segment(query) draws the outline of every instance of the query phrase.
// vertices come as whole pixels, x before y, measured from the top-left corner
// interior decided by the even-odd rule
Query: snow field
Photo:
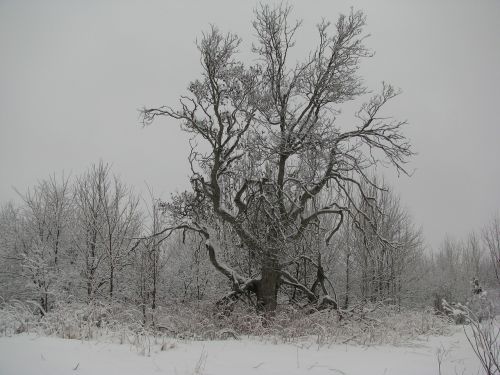
[[[414,375],[439,374],[438,358],[441,362],[441,374],[477,374],[480,368],[463,332],[458,329],[453,335],[428,337],[413,342],[412,346],[370,346],[336,345],[322,346],[312,343],[288,344],[275,344],[250,338],[220,341],[193,341],[173,340],[150,344],[138,350],[136,346],[91,341],[69,340],[25,334],[8,337],[0,337],[0,375],[23,375],[34,374],[41,375],[86,374],[90,375],[113,374],[125,375],[140,374],[209,375],[253,375],[262,374],[277,375],[328,374],[361,375]]]

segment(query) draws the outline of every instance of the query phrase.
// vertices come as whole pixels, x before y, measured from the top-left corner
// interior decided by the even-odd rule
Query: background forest
[[[160,307],[171,309],[194,303],[207,303],[214,306],[230,292],[232,284],[212,267],[202,238],[195,233],[174,232],[166,239],[148,236],[161,230],[165,223],[163,203],[152,197],[140,198],[113,173],[109,165],[99,162],[82,175],[73,177],[53,176],[22,193],[22,205],[7,204],[2,207],[0,219],[1,257],[0,280],[3,305],[18,301],[28,302],[36,313],[42,315],[72,304],[115,304],[132,311],[146,324],[154,324]],[[381,212],[372,218],[388,243],[382,243],[373,236],[364,236],[348,218],[329,245],[319,238],[311,235],[304,244],[313,253],[319,253],[328,282],[324,285],[344,311],[355,305],[370,302],[383,302],[403,309],[439,305],[440,298],[465,303],[471,294],[473,278],[478,277],[485,289],[498,288],[498,252],[500,240],[500,220],[496,216],[481,232],[472,232],[459,239],[445,238],[440,248],[433,251],[425,248],[421,233],[398,198],[385,186],[386,190],[376,194]],[[256,263],[252,254],[238,247],[227,228],[220,226],[215,234],[220,245],[220,259],[243,275],[253,277]],[[304,256],[293,264],[294,277],[304,285],[311,287],[317,276],[316,258]],[[300,289],[288,284],[279,294],[279,301],[299,308],[308,304]],[[242,301],[244,307],[249,301]]]

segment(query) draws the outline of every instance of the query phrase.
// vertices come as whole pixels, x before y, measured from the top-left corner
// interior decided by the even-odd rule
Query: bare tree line
[[[80,176],[74,178],[50,176],[22,194],[22,205],[6,204],[0,211],[0,274],[2,299],[30,301],[44,314],[62,303],[92,303],[99,301],[135,306],[142,311],[143,323],[153,321],[158,306],[195,301],[228,302],[233,283],[215,272],[203,240],[191,231],[171,233],[167,239],[156,235],[170,222],[163,203],[152,195],[141,204],[138,196],[112,173],[108,165],[99,163]],[[287,269],[290,276],[277,295],[277,303],[292,304],[299,308],[311,307],[309,291],[330,296],[339,308],[348,309],[352,304],[382,301],[402,307],[429,304],[435,296],[464,302],[470,293],[470,278],[479,277],[484,284],[492,286],[498,283],[496,254],[500,231],[498,217],[493,218],[480,234],[472,234],[462,241],[446,239],[436,253],[426,251],[420,231],[387,185],[377,179],[383,190],[375,189],[376,208],[368,219],[377,225],[378,235],[373,234],[371,224],[360,230],[355,223],[364,223],[361,218],[356,221],[348,217],[328,244],[324,240],[324,228],[331,228],[333,224],[326,219],[321,221],[315,231],[308,231],[296,252],[291,252]],[[248,279],[260,271],[258,254],[243,250],[230,226],[219,223],[212,232],[212,241],[219,243],[218,262]],[[242,298],[242,304],[257,304],[250,295],[240,295],[238,299],[229,299],[232,304]],[[323,192],[316,200],[328,200],[330,192]],[[386,241],[381,243],[378,236],[383,236]]]

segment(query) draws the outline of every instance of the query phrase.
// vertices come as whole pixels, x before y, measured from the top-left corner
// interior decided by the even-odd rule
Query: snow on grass
[[[438,316],[431,309],[409,310],[400,311],[396,306],[380,304],[356,305],[340,313],[334,310],[308,311],[291,307],[280,307],[271,319],[244,308],[236,310],[227,316],[214,308],[213,304],[173,304],[168,307],[159,307],[155,313],[154,325],[149,321],[143,326],[141,312],[136,309],[115,304],[98,303],[86,304],[60,304],[42,317],[34,312],[32,306],[20,302],[0,305],[0,336],[26,332],[40,335],[74,339],[112,340],[119,343],[133,341],[140,346],[147,337],[160,335],[193,340],[215,340],[243,336],[253,336],[276,343],[296,344],[315,336],[317,343],[323,345],[332,344],[389,345],[399,345],[420,337],[430,335],[446,335],[450,333],[450,320],[445,316]]]
[[[441,361],[441,374],[477,374],[480,367],[462,331],[458,330],[451,336],[427,337],[415,342],[410,346],[373,346],[331,345],[319,346],[315,343],[275,344],[254,339],[215,341],[194,341],[172,340],[165,342],[153,342],[138,350],[137,346],[91,341],[69,340],[25,334],[8,337],[0,337],[0,375],[19,374],[55,375],[64,374],[111,374],[126,375],[130,374],[227,375],[287,374],[294,375],[306,374],[391,375],[416,375],[439,374],[438,357]]]

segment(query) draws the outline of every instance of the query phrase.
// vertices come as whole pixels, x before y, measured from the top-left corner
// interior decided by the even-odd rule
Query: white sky
[[[114,171],[139,191],[145,190],[145,181],[164,197],[187,186],[187,140],[173,120],[161,120],[144,130],[139,126],[138,107],[174,104],[189,82],[199,75],[199,60],[194,41],[211,22],[224,30],[236,32],[244,38],[246,48],[252,40],[251,21],[255,1],[13,1],[0,0],[0,204],[16,198],[15,187],[22,191],[54,172],[78,174],[100,159],[112,163]],[[497,112],[500,102],[500,0],[464,1],[348,1],[316,0],[289,2],[295,6],[295,16],[304,20],[296,50],[297,55],[306,54],[316,40],[315,25],[323,17],[335,22],[339,12],[348,12],[351,5],[367,14],[368,46],[376,52],[375,58],[363,61],[362,72],[369,87],[377,89],[382,79],[403,89],[403,94],[388,107],[387,112],[410,122],[407,132],[418,154],[409,167],[416,170],[412,178],[388,176],[390,181],[423,230],[429,244],[436,247],[447,234],[459,237],[474,229],[479,229],[500,207],[500,124]]]

